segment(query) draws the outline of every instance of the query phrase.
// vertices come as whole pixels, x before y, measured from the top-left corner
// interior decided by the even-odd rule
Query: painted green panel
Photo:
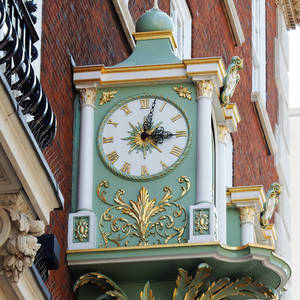
[[[228,208],[227,211],[227,245],[230,246],[240,246],[241,244],[241,237],[240,220],[240,216],[238,210],[234,208]]]
[[[105,191],[105,197],[107,202],[116,204],[113,200],[118,190],[123,188],[124,192],[122,199],[128,204],[130,200],[137,202],[139,192],[143,186],[149,191],[149,200],[156,198],[156,204],[161,200],[166,193],[163,187],[170,186],[172,193],[172,200],[181,196],[182,188],[187,184],[178,182],[179,176],[188,176],[191,184],[190,190],[183,199],[179,200],[170,207],[165,205],[165,209],[154,216],[161,218],[152,228],[151,232],[147,239],[149,244],[165,243],[166,238],[161,238],[152,233],[156,230],[160,230],[162,224],[167,228],[165,233],[169,235],[169,243],[187,242],[188,236],[188,223],[185,227],[185,231],[180,233],[180,240],[178,240],[178,231],[176,236],[170,236],[175,232],[166,227],[174,221],[174,227],[181,229],[187,221],[187,217],[189,206],[195,204],[195,178],[196,168],[195,164],[196,158],[196,140],[191,137],[195,136],[197,106],[195,89],[193,84],[182,84],[172,85],[168,85],[124,87],[99,90],[97,94],[95,106],[94,134],[95,138],[94,151],[94,192],[93,208],[96,215],[97,223],[97,227],[101,216],[110,206],[102,202],[97,195],[96,191],[99,183],[105,180],[109,183],[109,188],[102,186],[101,191]],[[156,179],[144,181],[135,181],[117,175],[110,170],[100,157],[97,141],[99,128],[104,117],[117,105],[122,101],[130,101],[132,98],[145,95],[167,99],[182,110],[186,116],[190,125],[191,143],[186,156],[183,161],[170,172],[163,176]],[[118,234],[127,235],[129,227],[123,227],[125,218],[132,226],[133,218],[128,215],[125,215],[121,209],[114,209],[113,215],[117,218],[124,218],[117,224],[113,225]],[[79,102],[76,98],[75,114],[74,139],[74,158],[78,156],[80,111],[79,113]],[[78,161],[74,159],[73,171],[73,182],[72,209],[76,208]],[[183,86],[190,90],[192,94],[192,100],[178,96],[173,87]],[[103,92],[112,91],[113,89],[118,91],[111,100],[105,104],[100,106],[99,103]],[[139,243],[139,239],[134,234],[130,236],[128,246],[134,246]],[[98,227],[97,230],[97,245],[102,248],[105,244]],[[117,246],[118,242],[110,242],[108,246],[113,247]],[[102,221],[104,217],[108,220],[110,216],[102,216]],[[125,240],[119,244],[125,246]],[[107,231],[112,227],[106,226]],[[147,115],[146,109],[143,113]],[[110,226],[109,222],[105,222]]]
[[[145,40],[137,41],[136,47],[134,51],[131,56],[127,59],[114,67],[121,67],[141,65],[169,64],[176,63],[181,63],[181,60],[176,57],[173,52],[172,46],[169,39],[154,39],[149,42],[149,40]]]

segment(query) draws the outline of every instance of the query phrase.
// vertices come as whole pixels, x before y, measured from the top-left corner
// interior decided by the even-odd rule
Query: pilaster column
[[[241,232],[241,245],[245,245],[250,243],[250,244],[255,242],[254,239],[254,224],[255,212],[255,208],[253,207],[240,207],[240,212]]]
[[[211,121],[211,112],[213,88],[214,88],[212,80],[201,80],[195,82],[197,89],[197,99],[198,103],[197,108],[197,153],[196,188],[196,196],[195,205],[190,206],[190,225],[189,242],[192,243],[210,242],[218,240],[217,223],[217,216],[215,206],[212,195],[212,144]]]
[[[96,219],[95,214],[93,211],[93,177],[94,155],[93,151],[94,147],[94,103],[95,103],[97,88],[86,88],[80,90],[80,104],[81,108],[80,119],[80,132],[79,155],[78,186],[77,212],[69,214],[68,227],[68,249],[86,249],[95,248],[96,244]]]
[[[227,126],[223,125],[218,125],[218,132],[217,159],[218,163],[216,173],[217,171],[217,183],[216,196],[217,202],[216,204],[218,216],[218,227],[219,239],[223,244],[227,244],[227,218],[226,195],[226,148],[228,136],[229,132]]]
[[[212,202],[212,148],[211,141],[212,143],[211,134],[211,107],[212,103],[213,83],[211,80],[196,81],[197,91],[197,98],[198,102],[197,111],[198,120],[197,129],[197,184],[196,203],[207,202]]]
[[[93,155],[94,133],[94,106],[96,95],[96,88],[89,88],[85,89],[80,89],[80,102],[81,106],[80,125],[80,135],[79,158],[79,167],[78,190],[78,196],[77,211],[82,210],[92,210],[93,180]]]

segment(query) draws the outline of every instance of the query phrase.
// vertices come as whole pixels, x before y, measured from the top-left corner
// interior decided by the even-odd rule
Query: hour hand
[[[152,139],[155,144],[162,144],[165,139],[167,139],[171,138],[174,134],[168,131],[165,131],[163,127],[157,127],[149,137]]]

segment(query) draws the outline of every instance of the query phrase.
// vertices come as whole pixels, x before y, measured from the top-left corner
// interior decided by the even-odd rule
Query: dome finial
[[[159,0],[154,0],[153,9],[159,10],[158,1]]]

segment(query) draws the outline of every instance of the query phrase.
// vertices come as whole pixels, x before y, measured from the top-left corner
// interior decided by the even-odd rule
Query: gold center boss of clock
[[[98,137],[98,146],[101,158],[108,167],[115,173],[130,179],[137,180],[146,180],[153,179],[166,174],[173,169],[183,160],[190,146],[191,135],[189,123],[183,110],[177,105],[168,99],[162,97],[148,96],[143,96],[129,100],[125,100],[117,104],[105,117],[100,126]]]

